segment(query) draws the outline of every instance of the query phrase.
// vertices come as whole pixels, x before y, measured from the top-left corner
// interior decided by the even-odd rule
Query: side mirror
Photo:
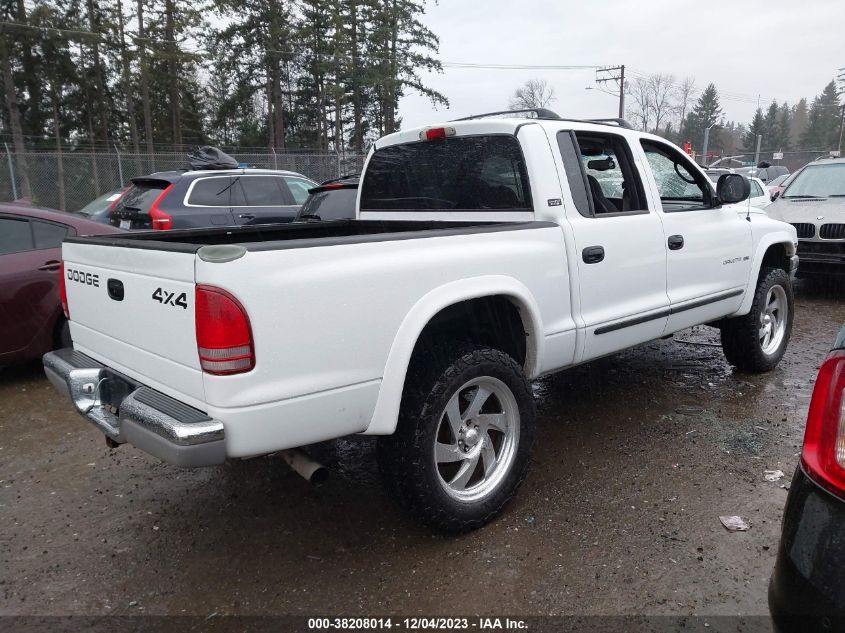
[[[771,195],[771,201],[773,202],[780,196],[781,192],[782,191],[778,190]]]
[[[726,204],[732,204],[741,202],[749,198],[751,189],[749,180],[740,174],[725,174],[719,177],[717,185],[717,195],[721,203]]]

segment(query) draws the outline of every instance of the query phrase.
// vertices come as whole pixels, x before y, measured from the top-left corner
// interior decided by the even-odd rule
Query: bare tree
[[[675,108],[673,101],[673,87],[675,83],[675,77],[670,74],[653,74],[648,77],[647,82],[649,97],[649,104],[651,111],[651,121],[653,125],[653,130],[658,131],[667,123],[672,115]]]
[[[678,130],[681,135],[683,134],[687,113],[694,98],[697,92],[694,78],[690,77],[686,77],[681,83],[676,86],[674,98],[676,103],[676,113],[679,118]]]
[[[509,102],[509,109],[514,110],[542,108],[547,107],[556,100],[554,89],[544,80],[538,79],[531,79],[515,91]]]
[[[648,78],[638,77],[632,80],[626,81],[627,109],[626,115],[637,128],[643,131],[648,131],[650,127],[652,109],[651,94]]]

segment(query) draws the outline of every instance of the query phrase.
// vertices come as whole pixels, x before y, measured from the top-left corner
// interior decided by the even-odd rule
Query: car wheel
[[[379,439],[378,452],[380,471],[388,489],[402,507],[418,519],[437,530],[454,533],[477,529],[495,517],[513,496],[527,473],[535,424],[535,406],[530,386],[519,364],[503,352],[488,347],[470,346],[446,355],[443,363],[430,359],[412,363],[402,400],[397,428],[394,434]]]
[[[794,311],[792,284],[788,273],[781,269],[770,269],[761,273],[750,312],[744,316],[726,320],[721,327],[721,342],[727,360],[741,370],[754,373],[768,372],[777,365],[783,357],[790,338]]]

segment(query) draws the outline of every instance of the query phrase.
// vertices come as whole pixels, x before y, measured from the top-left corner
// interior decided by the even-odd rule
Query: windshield
[[[794,181],[788,187],[783,197],[787,198],[806,197],[822,198],[827,197],[845,197],[845,163],[831,163],[833,164],[813,165],[808,166],[796,176]]]

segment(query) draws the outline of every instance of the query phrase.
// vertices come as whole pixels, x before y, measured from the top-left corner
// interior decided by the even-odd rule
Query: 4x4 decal
[[[182,307],[183,309],[187,309],[187,295],[183,292],[177,296],[175,292],[173,293],[165,291],[160,287],[153,292],[152,297],[155,300],[164,305],[168,305]]]

